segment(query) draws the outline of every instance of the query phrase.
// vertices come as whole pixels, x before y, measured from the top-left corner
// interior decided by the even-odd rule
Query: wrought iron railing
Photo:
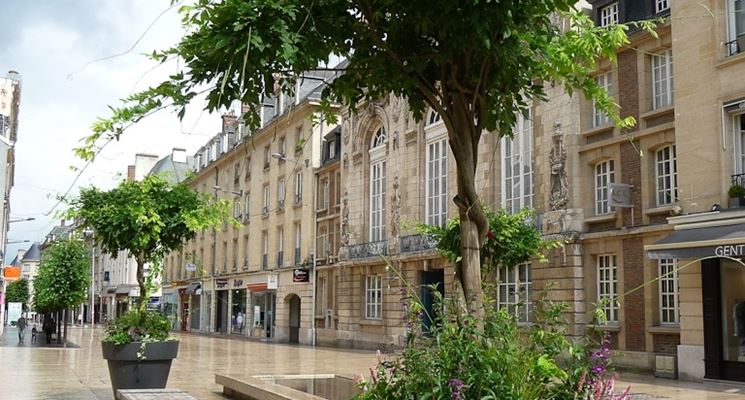
[[[724,43],[727,50],[727,55],[732,56],[740,53],[745,51],[745,34],[740,35],[735,39]]]
[[[422,234],[416,234],[410,235],[402,236],[400,242],[400,252],[404,253],[422,251],[434,249],[438,241],[432,235]]]
[[[741,173],[739,174],[735,174],[731,175],[731,185],[737,185],[745,187],[745,173]]]
[[[380,241],[368,242],[366,243],[349,246],[349,259],[358,259],[377,256],[383,255],[387,255],[387,240],[382,240]]]

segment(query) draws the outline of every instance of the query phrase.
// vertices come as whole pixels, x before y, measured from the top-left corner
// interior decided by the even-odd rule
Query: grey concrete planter
[[[137,354],[140,349],[141,343],[137,342],[124,345],[116,345],[102,341],[102,348],[103,358],[107,360],[112,387],[116,395],[116,389],[154,389],[166,387],[172,360],[177,357],[179,341],[168,341],[166,342],[147,343],[144,351],[145,359],[139,360]]]

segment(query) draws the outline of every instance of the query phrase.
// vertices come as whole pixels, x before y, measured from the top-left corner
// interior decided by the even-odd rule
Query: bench
[[[263,381],[263,380],[251,377],[246,377],[238,378],[219,374],[215,374],[215,382],[219,385],[223,386],[223,394],[228,397],[236,399],[247,400],[323,400],[323,398],[299,391],[283,386]]]
[[[116,391],[116,399],[119,400],[198,400],[183,390],[172,389],[120,389]]]

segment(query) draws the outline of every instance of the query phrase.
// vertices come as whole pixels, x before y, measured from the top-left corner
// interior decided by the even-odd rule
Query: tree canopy
[[[461,222],[461,260],[456,266],[456,281],[461,283],[471,313],[482,314],[479,249],[489,227],[474,183],[481,134],[489,130],[508,137],[518,114],[526,112],[532,101],[546,100],[544,84],[559,84],[570,93],[579,89],[620,126],[634,124],[633,118],[622,119],[608,94],[596,84],[592,74],[600,57],[615,62],[617,48],[628,43],[626,24],[599,28],[581,11],[574,9],[576,0],[470,1],[432,0],[226,0],[222,1],[198,0],[192,5],[180,7],[188,33],[174,47],[149,55],[160,63],[175,58],[183,60],[184,69],[160,84],[128,97],[122,107],[113,107],[111,117],[97,120],[91,134],[75,152],[84,159],[93,159],[102,141],[117,139],[130,124],[161,108],[175,107],[182,118],[187,104],[206,91],[208,110],[216,110],[238,100],[252,106],[242,118],[250,128],[258,127],[262,94],[271,94],[275,87],[291,92],[294,80],[301,79],[305,71],[323,69],[332,54],[345,59],[342,75],[328,84],[323,93],[322,105],[341,104],[353,108],[391,93],[407,99],[416,119],[429,107],[439,113],[447,129],[450,146],[456,162],[457,195],[454,199]],[[641,23],[642,27],[653,33],[651,23]]]
[[[23,307],[27,307],[29,304],[30,295],[29,284],[28,280],[24,279],[22,279],[9,283],[6,288],[6,303],[15,302],[23,303]]]
[[[51,312],[65,310],[82,304],[86,301],[87,291],[90,286],[90,260],[84,244],[80,241],[70,239],[57,241],[46,251],[40,264],[38,274],[34,281],[34,299],[37,310],[44,312]]]
[[[80,220],[82,226],[94,229],[94,239],[101,247],[103,251],[115,258],[122,251],[134,257],[137,263],[137,278],[140,289],[140,305],[144,305],[148,296],[144,273],[144,264],[153,262],[157,266],[164,255],[180,248],[185,242],[194,238],[197,232],[203,228],[225,222],[229,217],[229,205],[223,201],[215,203],[205,194],[198,193],[183,183],[172,184],[157,176],[149,176],[140,181],[124,181],[116,188],[106,191],[93,187],[83,189],[77,199],[71,201],[71,216]]]

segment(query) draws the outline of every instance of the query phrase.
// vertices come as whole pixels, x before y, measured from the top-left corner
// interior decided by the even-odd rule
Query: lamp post
[[[95,289],[94,283],[95,283],[94,277],[95,271],[95,246],[92,240],[91,242],[91,273],[90,277],[91,281],[89,299],[90,297],[90,311],[90,321],[91,327],[95,327],[94,297]],[[86,228],[83,232],[84,238],[92,238],[93,232],[90,228]]]

